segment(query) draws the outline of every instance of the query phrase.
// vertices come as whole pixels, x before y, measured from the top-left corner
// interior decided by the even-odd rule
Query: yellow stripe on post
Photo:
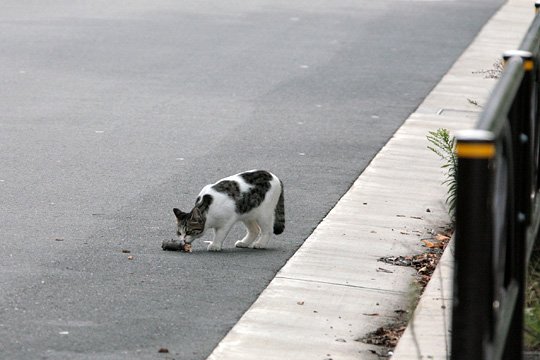
[[[525,71],[532,71],[534,68],[534,61],[530,59],[526,59],[523,64],[523,67]]]
[[[487,159],[495,157],[495,146],[493,143],[479,142],[478,143],[472,142],[458,142],[456,145],[456,153],[459,158],[482,159]]]
[[[503,58],[504,64],[505,66],[507,62],[510,58],[514,57],[518,57],[521,58],[523,63],[522,64],[523,69],[528,72],[534,70],[535,66],[535,60],[532,53],[527,51],[521,50],[508,50],[503,53]]]

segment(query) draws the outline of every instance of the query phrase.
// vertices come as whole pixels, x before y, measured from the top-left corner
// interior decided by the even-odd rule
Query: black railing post
[[[504,52],[503,58],[506,62],[512,56],[520,57],[523,61],[524,75],[509,114],[509,120],[511,125],[514,148],[514,157],[515,171],[514,175],[516,192],[516,199],[517,223],[526,226],[530,223],[532,205],[532,201],[535,191],[533,177],[535,176],[533,163],[534,161],[533,145],[535,141],[534,137],[535,117],[534,101],[533,97],[534,91],[534,78],[535,62],[532,53],[526,51],[516,50]]]
[[[490,132],[479,130],[469,130],[457,134],[456,152],[458,159],[458,178],[456,212],[454,291],[452,322],[452,349],[451,360],[479,360],[489,358],[486,350],[493,337],[493,273],[492,269],[493,237],[490,200],[492,183],[490,164],[495,155],[494,135]]]
[[[514,166],[514,184],[515,214],[513,214],[515,223],[515,232],[512,240],[508,248],[509,253],[506,273],[518,284],[517,296],[503,354],[503,359],[508,360],[514,359],[518,360],[522,359],[523,333],[523,315],[526,268],[527,228],[531,221],[532,206],[535,190],[535,165],[534,142],[535,120],[534,79],[535,62],[532,53],[524,51],[507,51],[503,56],[506,61],[513,56],[521,57],[523,64],[524,75],[509,114],[509,119],[512,135]]]

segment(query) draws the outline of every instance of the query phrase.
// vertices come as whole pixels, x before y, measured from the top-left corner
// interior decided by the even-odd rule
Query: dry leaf
[[[448,241],[450,238],[447,236],[442,234],[438,234],[435,236],[435,240],[440,241]]]
[[[425,246],[429,248],[433,248],[434,247],[434,243],[429,240],[425,239],[422,239],[424,240],[420,240],[424,243]]]
[[[439,241],[437,242],[433,242],[429,240],[425,239],[422,239],[424,240],[420,240],[425,244],[426,247],[431,248],[437,248],[441,249],[444,247],[444,243]]]

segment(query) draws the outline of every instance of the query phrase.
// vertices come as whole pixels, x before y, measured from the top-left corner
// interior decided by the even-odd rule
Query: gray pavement
[[[328,212],[411,112],[418,106],[502,1],[341,1],[325,2],[299,1],[204,2],[196,1],[90,1],[3,1],[0,16],[0,204],[0,258],[0,359],[103,359],[206,358]],[[233,250],[238,231],[230,236],[227,250],[220,254],[207,254],[201,242],[190,256],[161,252],[160,242],[174,233],[173,206],[188,207],[203,184],[248,168],[268,168],[284,179],[288,221],[286,233],[274,241],[271,249],[263,252]],[[389,282],[385,288],[398,303],[402,284]],[[380,254],[405,250],[398,244],[380,248]],[[169,355],[156,353],[161,346],[170,349]],[[393,189],[374,187],[381,195]],[[396,179],[389,167],[387,176]]]
[[[482,70],[491,70],[503,51],[517,48],[534,15],[532,3],[524,0],[510,0],[488,23],[475,40],[413,114],[408,118],[348,191],[297,252],[280,271],[263,293],[210,356],[209,360],[269,359],[377,359],[386,354],[383,348],[357,341],[378,327],[395,321],[397,310],[410,310],[413,270],[379,263],[376,259],[386,255],[410,255],[420,251],[420,240],[449,222],[442,202],[445,197],[439,160],[427,150],[425,137],[428,132],[444,126],[452,132],[472,127],[481,109],[475,102],[482,106],[496,80],[483,78]],[[405,332],[393,354],[392,359],[449,359],[453,242],[447,248],[413,315]]]

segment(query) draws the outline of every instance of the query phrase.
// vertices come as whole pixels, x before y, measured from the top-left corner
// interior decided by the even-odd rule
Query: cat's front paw
[[[213,243],[210,243],[207,248],[208,251],[222,251],[221,246],[217,245]]]
[[[266,244],[260,243],[261,242],[256,242],[250,246],[252,247],[250,248],[257,249],[264,249],[266,248]]]
[[[240,248],[246,248],[250,247],[250,244],[247,243],[242,241],[243,240],[240,240],[235,243],[235,247]]]

